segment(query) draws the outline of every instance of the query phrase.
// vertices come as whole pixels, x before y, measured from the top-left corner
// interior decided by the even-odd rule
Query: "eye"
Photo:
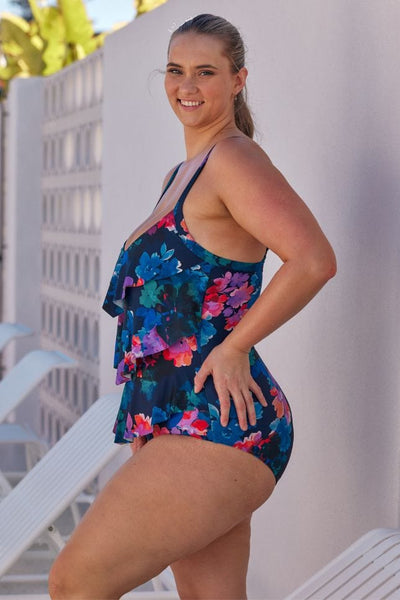
[[[167,69],[167,72],[173,74],[173,75],[177,75],[182,74],[182,71],[179,69],[175,67],[171,67]]]
[[[204,70],[199,73],[200,76],[210,76],[214,75],[214,72],[206,70]]]

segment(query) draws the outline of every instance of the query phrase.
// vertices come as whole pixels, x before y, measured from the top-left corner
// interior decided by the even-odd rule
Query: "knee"
[[[49,574],[48,585],[48,589],[51,600],[72,600],[80,597],[73,575],[74,571],[73,566],[68,564],[68,561],[64,558],[63,554],[60,554],[53,564]]]
[[[180,600],[204,600],[204,598],[214,598],[220,600],[226,600],[243,599],[247,598],[246,587],[246,583],[245,581],[240,584],[228,582],[220,581],[213,584],[205,581],[201,582],[200,581],[194,582],[186,581],[177,583],[177,589]]]
[[[197,588],[197,586],[192,583],[188,582],[177,582],[177,589],[180,600],[201,600],[201,595],[198,595],[199,591]]]

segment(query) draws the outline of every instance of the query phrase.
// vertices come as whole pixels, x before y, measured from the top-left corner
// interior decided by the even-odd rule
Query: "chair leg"
[[[60,532],[54,525],[50,525],[47,529],[45,533],[46,541],[48,542],[50,547],[54,549],[57,553],[61,551],[65,546],[65,542]]]
[[[0,470],[0,500],[2,499],[1,498],[6,496],[12,489],[12,487],[8,480]]]

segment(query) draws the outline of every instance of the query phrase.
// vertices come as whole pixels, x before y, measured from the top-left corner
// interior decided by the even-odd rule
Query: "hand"
[[[224,342],[217,346],[211,351],[195,376],[194,385],[194,390],[197,394],[202,388],[208,376],[212,375],[215,388],[219,399],[221,411],[221,426],[227,426],[229,419],[230,404],[232,398],[237,412],[240,428],[245,431],[248,429],[248,422],[252,425],[256,425],[256,416],[252,394],[253,392],[263,407],[268,406],[261,389],[251,375],[248,352],[233,348]]]
[[[133,455],[140,450],[140,448],[144,446],[147,442],[147,438],[146,438],[142,436],[138,436],[140,437],[135,437],[135,438],[130,444],[130,448]]]

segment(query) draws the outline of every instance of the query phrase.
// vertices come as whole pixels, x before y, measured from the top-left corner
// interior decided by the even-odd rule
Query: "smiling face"
[[[193,33],[177,34],[171,41],[165,78],[165,89],[172,108],[179,119],[185,127],[197,128],[203,130],[214,126],[223,127],[230,124],[234,124],[234,98],[244,86],[248,70],[244,68],[233,74],[230,61],[223,53],[223,43],[215,36]]]

